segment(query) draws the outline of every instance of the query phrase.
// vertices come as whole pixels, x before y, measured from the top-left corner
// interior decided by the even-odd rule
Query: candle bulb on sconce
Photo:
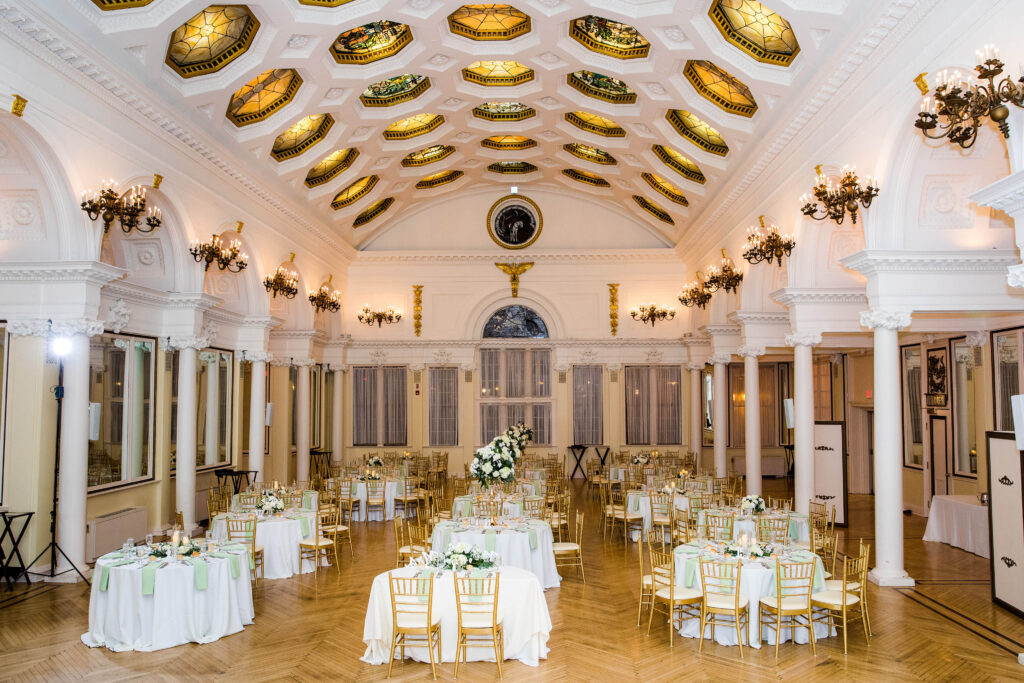
[[[358,314],[358,321],[372,327],[375,323],[380,328],[384,323],[391,324],[397,323],[402,319],[402,314],[390,306],[383,310],[377,309],[372,309],[367,302]]]
[[[298,276],[296,272],[282,266],[278,266],[273,275],[269,275],[265,277],[264,282],[265,289],[275,297],[279,294],[288,299],[294,298],[298,292]],[[289,263],[293,263],[295,258],[295,253],[292,251]]]
[[[189,250],[196,262],[204,263],[204,271],[208,271],[211,265],[216,263],[219,269],[235,273],[242,272],[248,265],[248,255],[241,252],[241,242],[234,238],[227,247],[225,246],[220,236],[214,235],[209,242],[202,242],[198,240],[193,240]],[[240,221],[236,232],[241,233],[242,224]]]
[[[644,324],[650,323],[652,327],[659,321],[672,320],[675,316],[675,310],[672,308],[653,303],[648,304],[642,304],[631,309],[631,317],[636,320]]]
[[[117,192],[117,183],[112,179],[103,179],[98,191],[87,190],[80,195],[80,207],[93,221],[102,220],[105,235],[116,219],[123,232],[127,235],[134,230],[141,233],[150,233],[162,224],[162,214],[158,208],[152,207],[147,211],[146,189],[139,185],[132,186],[122,193]]]

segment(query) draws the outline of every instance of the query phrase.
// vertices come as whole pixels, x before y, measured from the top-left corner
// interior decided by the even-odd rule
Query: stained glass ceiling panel
[[[713,21],[726,39],[759,61],[787,66],[792,63],[800,48],[792,28],[786,19],[756,0],[714,0],[709,13]]]
[[[750,89],[746,85],[723,69],[708,61],[702,60],[689,60],[684,67],[684,74],[698,92],[707,99],[726,111],[748,117],[752,117],[758,108]]]
[[[651,187],[672,201],[681,205],[688,206],[688,201],[682,191],[671,183],[655,173],[643,173],[641,176]]]
[[[271,154],[276,160],[280,161],[300,155],[321,140],[333,125],[335,119],[329,114],[317,114],[304,117],[275,139]]]
[[[245,5],[210,5],[177,28],[171,35],[165,62],[183,78],[189,78],[218,71],[246,51],[258,31],[259,21]]]
[[[563,146],[563,149],[578,158],[604,165],[613,165],[617,164],[617,160],[609,153],[593,146],[577,143],[568,143]]]
[[[693,181],[702,184],[706,183],[706,178],[697,165],[697,164],[673,148],[662,145],[655,145],[651,148],[657,156],[667,165],[680,174]]]
[[[356,148],[343,148],[335,151],[323,159],[316,165],[310,169],[304,183],[309,187],[314,187],[322,184],[332,179],[351,166],[360,153]]]
[[[535,116],[536,113],[534,109],[520,102],[485,102],[473,109],[473,113],[476,117],[494,121],[517,121]]]
[[[632,59],[643,58],[648,55],[650,44],[635,28],[627,24],[592,15],[588,15],[573,20],[570,26],[570,35],[592,51],[622,59]]]
[[[610,119],[593,113],[582,111],[576,111],[565,114],[566,120],[581,129],[607,137],[625,137],[625,131],[616,123]]]
[[[386,139],[405,139],[428,133],[444,123],[444,116],[436,114],[424,113],[394,122],[387,127],[383,134]]]
[[[404,158],[400,164],[404,167],[410,167],[421,166],[441,161],[455,152],[455,147],[450,145],[434,145],[411,153]]]
[[[263,72],[247,83],[232,95],[226,115],[236,126],[245,126],[265,119],[289,102],[298,90],[303,81],[294,69],[272,69]]]
[[[586,171],[569,168],[562,170],[562,174],[576,181],[598,187],[610,187],[608,181],[596,174]]]
[[[680,134],[694,144],[708,152],[720,156],[724,156],[728,153],[729,149],[724,140],[718,131],[688,111],[683,110],[669,109],[667,115],[667,119]]]
[[[337,194],[332,201],[332,207],[336,210],[350,205],[372,190],[379,180],[379,177],[375,175],[370,175],[357,180]]]
[[[464,172],[460,170],[449,170],[426,176],[416,183],[416,189],[424,189],[436,187],[452,182],[463,176]]]
[[[502,136],[491,136],[481,141],[481,146],[498,150],[519,150],[531,148],[536,146],[536,141],[525,136],[506,135]]]
[[[357,216],[353,223],[353,228],[357,228],[370,222],[390,208],[394,201],[394,197],[387,197],[373,203],[365,210]]]
[[[331,47],[331,52],[338,63],[370,63],[396,54],[412,40],[411,30],[406,24],[385,20],[380,20],[351,29],[340,34]]]
[[[530,29],[530,17],[509,4],[470,4],[461,7],[448,16],[449,26],[452,32],[476,40],[508,40],[527,33]]]
[[[516,61],[491,60],[474,62],[467,67],[463,69],[463,78],[469,81],[488,86],[499,86],[516,85],[530,81],[534,78],[534,70]]]
[[[673,225],[675,224],[669,213],[656,203],[640,195],[633,195],[633,200],[642,208],[663,222]]]
[[[501,174],[523,174],[533,172],[537,170],[536,166],[528,162],[522,161],[500,161],[489,165],[488,168],[489,171]]]
[[[429,79],[425,76],[414,74],[403,74],[369,85],[359,98],[365,106],[389,106],[413,99],[423,93],[430,85]]]
[[[591,97],[614,103],[635,103],[637,95],[622,81],[612,77],[590,71],[581,70],[570,74],[567,78],[568,84],[577,90]]]

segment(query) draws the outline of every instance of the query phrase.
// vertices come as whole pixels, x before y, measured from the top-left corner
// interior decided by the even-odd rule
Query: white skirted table
[[[545,659],[549,650],[547,644],[552,626],[542,587],[533,573],[514,567],[504,566],[499,569],[498,616],[503,626],[505,658],[518,660],[530,666],[537,666],[540,659]],[[367,647],[361,660],[374,665],[387,664],[392,634],[392,610],[390,594],[389,575],[414,577],[421,571],[421,567],[405,567],[375,576],[372,586],[364,626],[363,640]],[[434,614],[441,617],[442,662],[454,662],[456,654],[458,619],[454,590],[453,572],[445,571],[435,575],[433,605]],[[494,652],[483,648],[468,648],[468,661],[494,661]],[[405,647],[405,653],[415,661],[430,662],[427,650],[421,647]],[[400,658],[397,650],[394,657]]]
[[[985,558],[990,558],[989,517],[988,508],[982,505],[974,495],[935,495],[932,499],[927,526],[923,537],[923,541],[940,542],[949,544]]]
[[[462,517],[470,517],[476,514],[474,503],[478,497],[470,494],[454,498],[451,511],[452,515],[452,519],[458,519]],[[518,518],[523,516],[524,496],[515,496],[503,500],[502,505],[502,515],[509,517]],[[529,495],[525,497],[532,500],[539,501],[544,501],[542,496]]]
[[[502,567],[516,567],[533,573],[544,589],[558,587],[560,582],[553,551],[553,536],[550,525],[540,520],[524,520],[512,524],[511,528],[495,527],[478,527],[475,520],[466,520],[471,525],[468,529],[457,522],[442,521],[435,526],[431,539],[431,549],[441,553],[454,543],[471,543],[482,549],[497,552],[501,558]]]
[[[270,579],[288,578],[295,574],[314,572],[314,562],[309,559],[302,560],[301,567],[299,561],[299,545],[302,540],[311,536],[315,529],[314,511],[297,510],[284,513],[281,517],[258,518],[256,526],[256,545],[263,547],[263,578]],[[227,522],[228,514],[221,514],[214,517],[211,529],[213,538],[219,542],[227,541]]]
[[[352,496],[358,499],[360,504],[353,516],[354,521],[377,521],[392,520],[394,516],[395,498],[398,492],[399,481],[389,480],[384,483],[384,512],[377,508],[367,514],[367,505],[368,489],[365,481],[353,481]]]
[[[253,623],[254,613],[251,586],[250,560],[244,550],[222,551],[212,555],[172,561],[126,558],[118,551],[99,558],[94,571],[89,604],[89,631],[81,636],[82,642],[91,647],[104,646],[113,651],[153,651],[193,642],[203,644],[242,631],[244,626]]]

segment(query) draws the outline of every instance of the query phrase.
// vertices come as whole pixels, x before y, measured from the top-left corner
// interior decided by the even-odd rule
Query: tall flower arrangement
[[[511,483],[515,481],[515,465],[522,456],[527,445],[533,439],[533,431],[523,423],[519,422],[511,426],[503,433],[493,439],[491,443],[477,451],[470,466],[470,474],[478,480],[485,488],[495,484]]]

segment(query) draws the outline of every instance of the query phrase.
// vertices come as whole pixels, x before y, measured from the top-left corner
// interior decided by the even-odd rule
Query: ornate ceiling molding
[[[82,282],[103,286],[123,278],[127,271],[104,263],[89,261],[42,261],[40,262],[20,262],[0,263],[0,281],[19,282]]]
[[[872,309],[860,312],[860,324],[864,327],[871,329],[880,328],[890,330],[899,330],[905,328],[911,324],[911,313],[903,311],[893,311],[881,309]]]
[[[961,251],[888,250],[864,250],[841,259],[842,264],[867,276],[883,273],[936,273],[1002,271],[1010,266],[1020,264],[1015,250]]]
[[[530,258],[536,262],[558,263],[603,262],[627,263],[632,262],[651,262],[682,263],[682,259],[674,249],[650,249],[646,250],[616,250],[581,252],[562,251],[558,252],[530,252]],[[392,253],[363,251],[353,260],[352,264],[403,263],[493,263],[495,254],[458,254],[431,252],[414,253],[410,252],[398,252]]]
[[[796,332],[786,336],[785,340],[785,344],[792,347],[803,346],[814,346],[820,344],[823,336],[819,333]]]
[[[770,293],[771,298],[790,309],[795,304],[809,303],[814,304],[866,304],[867,298],[863,289],[819,289],[783,288]]]

